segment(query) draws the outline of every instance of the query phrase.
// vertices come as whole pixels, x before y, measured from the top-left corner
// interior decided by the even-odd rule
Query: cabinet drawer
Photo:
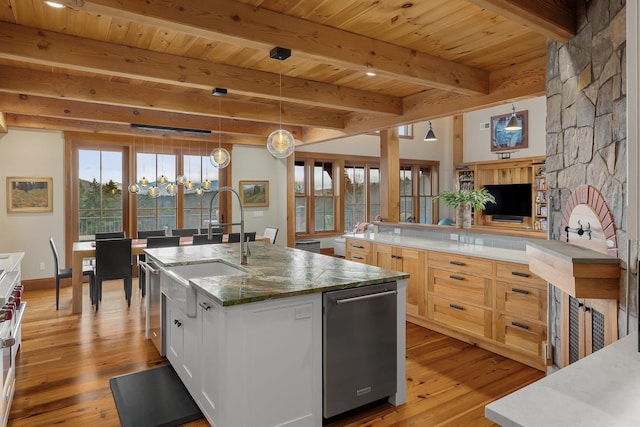
[[[346,259],[356,262],[367,264],[369,264],[369,253],[365,251],[360,251],[352,250],[348,252],[347,251],[347,255]]]
[[[348,239],[346,240],[347,248],[349,250],[369,253],[371,249],[371,244],[372,243],[363,241],[357,240]]]
[[[546,288],[546,282],[538,276],[530,272],[527,264],[497,263],[496,278],[500,281],[522,283]]]
[[[491,311],[481,308],[440,297],[434,296],[429,299],[428,317],[432,320],[464,332],[489,338],[491,338]]]
[[[491,306],[491,279],[445,270],[435,269],[431,269],[429,273],[429,279],[428,290],[437,296],[448,298],[461,302],[487,306]]]
[[[496,307],[499,312],[525,317],[540,322],[545,322],[547,307],[547,295],[546,291],[539,288],[517,283],[510,283],[499,281],[495,284],[497,289],[496,296]]]
[[[492,277],[493,273],[493,261],[478,258],[435,252],[430,252],[428,258],[429,267],[435,267],[457,272],[469,274],[477,276]]]
[[[497,319],[496,340],[518,351],[528,353],[542,357],[542,344],[546,339],[546,328],[542,325],[523,320],[521,318],[500,314]]]

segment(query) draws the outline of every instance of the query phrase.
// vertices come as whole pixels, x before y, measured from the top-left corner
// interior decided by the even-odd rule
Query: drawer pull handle
[[[512,288],[511,291],[515,293],[518,293],[528,295],[530,292],[527,290],[520,289],[516,288]]]
[[[463,311],[464,309],[464,307],[457,305],[453,304],[449,304],[449,307],[457,310]]]
[[[530,276],[530,274],[516,271],[512,271],[511,274],[515,276],[521,276],[519,277],[529,278]]]
[[[463,262],[457,261],[449,261],[450,264],[458,266],[464,266],[465,264]]]
[[[464,279],[463,277],[454,275],[449,275],[449,278],[454,280],[463,281]]]
[[[515,322],[511,322],[511,323],[513,326],[527,330],[529,329],[529,326],[521,323]]]
[[[211,307],[208,303],[204,302],[200,302],[199,305],[206,311],[210,310],[211,308]]]
[[[397,256],[395,255],[391,255],[392,260],[393,259],[397,258]]]
[[[174,322],[174,323],[178,328],[182,326],[182,324],[179,320],[175,319]]]
[[[362,260],[363,258],[359,256],[354,256],[351,258],[356,259]]]
[[[364,246],[358,245],[352,245],[353,248],[362,249],[364,249]]]

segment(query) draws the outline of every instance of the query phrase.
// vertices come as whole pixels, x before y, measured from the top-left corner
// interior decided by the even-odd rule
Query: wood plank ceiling
[[[0,0],[0,126],[11,126],[124,134],[148,133],[162,136],[168,133],[131,128],[131,123],[212,131],[210,135],[182,134],[187,138],[217,139],[220,131],[223,142],[265,146],[267,135],[282,123],[303,144],[456,114],[545,94],[546,38],[567,41],[575,34],[575,0],[261,0],[57,0],[67,7],[55,9],[38,0]],[[291,49],[291,57],[283,61],[270,58],[269,52],[275,45]],[[211,95],[214,87],[226,88],[229,94],[222,99]]]

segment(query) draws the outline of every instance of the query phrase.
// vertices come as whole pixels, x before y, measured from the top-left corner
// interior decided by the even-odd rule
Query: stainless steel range
[[[26,309],[26,304],[23,300],[23,287],[21,283],[21,263],[24,253],[13,253],[9,254],[0,254],[0,365],[2,393],[0,397],[0,425],[6,427],[15,387],[15,359],[21,344],[21,322]]]

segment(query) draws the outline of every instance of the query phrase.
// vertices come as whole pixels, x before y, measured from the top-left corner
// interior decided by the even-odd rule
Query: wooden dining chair
[[[223,234],[218,233],[216,234],[212,234],[212,238],[208,240],[208,234],[197,234],[193,236],[193,245],[216,244],[222,243],[223,238]]]
[[[59,304],[60,282],[61,279],[70,278],[72,277],[72,268],[59,268],[59,259],[57,251],[56,246],[52,237],[50,237],[49,242],[53,253],[54,261],[54,272],[56,291],[56,310],[59,310]],[[87,266],[87,269],[83,269],[83,276],[88,276],[89,280],[90,298],[92,298],[92,294],[94,287],[94,272],[91,266]]]
[[[180,236],[163,236],[150,236],[146,238],[146,248],[172,247],[176,247],[180,245]],[[138,278],[139,288],[141,292],[142,297],[145,297],[146,293],[146,274],[144,269],[140,266],[138,266]],[[144,254],[139,256],[139,260],[140,259],[144,260]]]
[[[102,295],[102,282],[106,280],[111,280],[122,279],[124,283],[125,298],[129,306],[131,305],[132,283],[132,267],[131,263],[132,259],[132,239],[127,238],[121,239],[105,239],[96,241],[96,255],[94,275],[95,275],[93,298],[93,304],[97,312]]]

